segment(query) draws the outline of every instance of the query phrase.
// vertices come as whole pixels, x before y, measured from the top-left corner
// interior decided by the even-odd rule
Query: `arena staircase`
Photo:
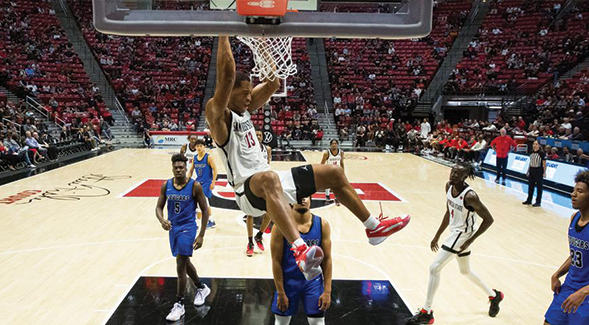
[[[429,86],[419,101],[413,113],[414,116],[429,116],[432,107],[441,95],[445,84],[446,84],[452,72],[463,57],[463,52],[468,48],[469,44],[477,33],[489,10],[490,1],[476,0],[473,5],[464,25],[461,29],[457,38],[448,52],[445,59],[432,80]]]
[[[143,147],[143,137],[135,131],[108,80],[104,74],[92,51],[87,44],[81,31],[73,15],[66,4],[65,0],[52,0],[52,5],[57,17],[66,33],[68,40],[72,43],[73,47],[83,62],[85,70],[93,83],[98,86],[102,95],[103,99],[115,121],[111,128],[114,138],[113,142],[119,147],[130,147],[132,148]]]

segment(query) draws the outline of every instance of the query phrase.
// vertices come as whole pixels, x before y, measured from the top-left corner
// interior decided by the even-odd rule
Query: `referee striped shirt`
[[[539,168],[544,166],[542,164],[545,159],[545,153],[541,151],[534,151],[530,156],[530,168]]]

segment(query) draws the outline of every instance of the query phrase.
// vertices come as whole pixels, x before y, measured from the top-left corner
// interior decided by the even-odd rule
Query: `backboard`
[[[313,38],[371,38],[394,39],[421,38],[430,34],[432,24],[433,0],[409,0],[367,1],[289,0],[289,8],[299,12],[289,12],[276,24],[251,24],[246,17],[238,15],[234,9],[233,0],[209,0],[205,1],[179,0],[93,0],[94,28],[103,33],[134,36],[215,36],[223,35],[258,37],[264,36],[269,37],[289,36]]]

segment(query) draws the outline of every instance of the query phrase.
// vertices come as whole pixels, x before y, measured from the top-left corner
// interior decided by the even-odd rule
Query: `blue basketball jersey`
[[[193,189],[195,180],[189,179],[187,184],[180,190],[176,189],[173,184],[173,179],[169,179],[166,184],[166,194],[168,210],[168,219],[171,223],[174,230],[178,230],[179,227],[196,225],[196,203],[193,197]]]
[[[207,153],[203,156],[202,160],[198,160],[198,155],[195,155],[193,160],[195,173],[196,175],[196,180],[204,187],[206,185],[210,186],[213,176],[213,171],[208,162],[209,154]]]
[[[284,243],[282,263],[283,274],[285,280],[290,279],[295,279],[306,280],[303,274],[297,266],[295,258],[291,249],[291,245],[285,238]],[[322,238],[322,234],[321,217],[314,215],[312,217],[312,225],[307,233],[300,233],[301,237],[305,242],[309,246],[315,245],[321,247]]]
[[[569,241],[570,253],[572,260],[571,266],[569,269],[565,282],[569,284],[571,287],[579,289],[580,288],[589,285],[589,225],[580,228],[577,224],[581,216],[581,212],[577,212],[570,225],[568,234],[569,236]]]

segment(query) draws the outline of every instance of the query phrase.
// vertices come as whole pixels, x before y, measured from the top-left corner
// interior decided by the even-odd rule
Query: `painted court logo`
[[[350,183],[363,201],[398,202],[404,201],[400,196],[381,183]],[[226,175],[220,174],[216,183],[210,203],[212,207],[233,210],[240,210],[235,200],[235,194],[232,187],[228,184]],[[130,189],[121,195],[123,197],[151,197],[156,198],[159,196],[161,187],[166,180],[162,179],[147,179],[139,185]],[[325,206],[325,194],[322,192],[314,193],[311,208],[316,208]],[[333,201],[334,197],[332,193],[330,197]]]
[[[93,198],[107,196],[112,192],[106,186],[107,182],[122,179],[128,179],[132,176],[124,175],[119,175],[111,176],[100,174],[89,174],[81,177],[68,183],[63,186],[44,191],[40,190],[27,190],[0,200],[0,204],[27,204],[45,199],[67,201],[77,201],[86,198]]]

